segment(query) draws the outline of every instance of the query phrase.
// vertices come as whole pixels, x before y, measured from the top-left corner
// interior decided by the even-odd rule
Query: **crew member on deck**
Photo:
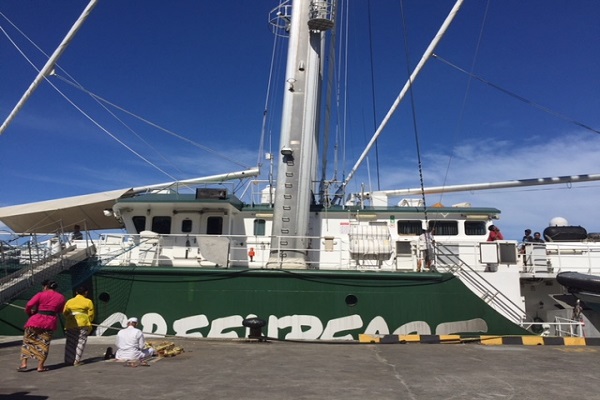
[[[488,229],[490,233],[487,239],[487,241],[505,240],[499,228],[494,225],[490,225]]]
[[[74,225],[74,230],[73,230],[71,239],[74,240],[81,240],[83,239],[83,235],[80,229],[80,225],[76,225],[78,224]]]
[[[535,232],[533,237],[532,242],[537,243],[545,243],[545,242],[541,237],[541,236],[540,232]]]
[[[435,241],[433,238],[434,230],[433,227],[430,231],[423,229],[421,234],[419,238],[420,258],[418,259],[417,272],[421,272],[423,264],[424,262],[428,271],[431,271],[433,261],[435,256],[434,253],[434,245]]]

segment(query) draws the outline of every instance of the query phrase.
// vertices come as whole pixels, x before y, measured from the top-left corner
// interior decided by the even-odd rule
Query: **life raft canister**
[[[583,240],[587,238],[587,233],[586,229],[580,226],[551,226],[544,229],[543,236],[547,241],[578,241]]]

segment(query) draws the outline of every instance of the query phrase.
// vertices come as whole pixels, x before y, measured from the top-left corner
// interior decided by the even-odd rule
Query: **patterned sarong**
[[[36,328],[25,328],[24,336],[21,351],[21,359],[34,358],[41,362],[45,361],[47,357],[51,340],[52,339],[53,331]]]
[[[64,360],[66,364],[80,363],[82,356],[87,340],[89,334],[89,330],[87,327],[81,328],[67,329],[66,332],[65,357]]]

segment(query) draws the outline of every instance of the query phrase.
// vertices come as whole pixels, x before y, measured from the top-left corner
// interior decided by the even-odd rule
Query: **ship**
[[[278,152],[267,155],[278,174],[265,183],[258,180],[259,168],[0,208],[0,221],[13,231],[1,244],[4,276],[0,282],[0,335],[20,335],[26,318],[22,308],[44,279],[56,276],[66,296],[77,286],[87,286],[97,311],[95,335],[113,335],[132,316],[138,317],[145,333],[181,337],[242,338],[258,327],[266,337],[284,340],[357,340],[362,335],[517,335],[596,336],[599,321],[591,309],[584,309],[581,318],[573,319],[574,301],[556,278],[561,271],[600,271],[600,245],[593,235],[560,235],[556,232],[583,232],[562,219],[554,219],[543,243],[502,240],[487,241],[491,225],[496,225],[502,211],[494,207],[475,207],[468,203],[427,205],[424,196],[441,193],[564,184],[571,185],[600,180],[600,174],[588,174],[412,189],[350,191],[348,183],[386,125],[387,116],[351,172],[339,182],[325,179],[319,164],[323,143],[319,141],[325,91],[327,42],[336,28],[336,17],[341,9],[336,1],[296,0],[279,4],[269,15],[274,34],[288,38],[288,49]],[[407,80],[393,107],[403,100],[464,2],[457,1]],[[249,200],[240,195],[240,182],[250,182],[251,193]],[[68,231],[77,224],[84,233],[83,238],[72,238]],[[434,243],[427,243],[424,232],[434,232]]]

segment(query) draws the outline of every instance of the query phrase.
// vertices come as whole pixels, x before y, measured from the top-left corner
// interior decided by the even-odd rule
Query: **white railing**
[[[523,328],[541,336],[579,337],[584,337],[584,323],[582,322],[560,317],[555,317],[555,322],[525,322],[521,324]]]
[[[554,324],[555,330],[554,334],[557,336],[584,337],[584,328],[585,326],[583,321],[578,321],[570,319],[559,317],[555,317],[555,322]]]
[[[97,241],[99,257],[113,265],[141,264],[152,265],[213,266],[265,268],[270,257],[272,237],[267,236],[180,234],[176,235],[155,235],[151,238],[143,238],[139,235],[121,234],[102,234]],[[340,236],[306,237],[305,242],[310,244],[307,249],[291,249],[305,253],[309,269],[359,270],[416,271],[418,257],[418,238],[392,237],[391,254],[368,254],[363,257],[350,252],[350,240],[346,234]],[[517,265],[521,274],[529,276],[553,276],[562,271],[572,271],[587,274],[600,274],[600,242],[550,242],[542,245],[526,246],[526,254],[518,254]],[[13,261],[18,258],[21,264],[26,265],[39,262],[72,244],[67,234],[18,236],[14,234],[0,232],[2,262]],[[480,261],[479,242],[459,242],[445,241],[440,236],[438,243],[450,251],[436,252],[436,266],[446,265],[451,272],[463,262],[477,272],[483,272],[487,266]],[[227,261],[211,262],[211,257],[205,257],[198,243],[216,238],[223,238],[229,243]],[[410,242],[410,254],[396,254],[395,242]],[[251,248],[254,254],[251,259],[249,253]],[[286,237],[278,237],[277,243]],[[278,251],[277,245],[273,250]]]
[[[276,244],[272,248],[271,242],[278,243],[287,238],[278,236],[274,242],[270,236],[175,234],[146,236],[123,234],[106,234],[101,236],[98,242],[98,253],[101,258],[113,260],[113,265],[129,263],[138,264],[141,258],[143,264],[160,265],[161,258],[168,265],[168,260],[188,266],[195,265],[191,260],[197,261],[196,265],[207,266],[211,265],[211,257],[206,257],[202,248],[202,242],[221,240],[227,242],[228,259],[219,261],[220,266],[237,267],[264,268],[269,260],[271,250],[278,254],[280,249]],[[397,260],[402,259],[409,260],[409,271],[415,271],[418,257],[417,237],[408,241],[410,245],[410,254],[396,254],[393,246],[384,247],[365,250],[372,252],[363,256],[350,252],[350,238],[344,236],[304,237],[307,249],[286,249],[306,254],[308,269],[376,269],[393,271],[401,269],[407,271],[407,267],[399,268]],[[535,254],[518,254],[516,264],[522,274],[537,275],[535,274],[553,275],[566,270],[587,273],[600,273],[600,243],[549,243]],[[480,242],[446,242],[438,241],[439,246],[443,244],[445,251],[436,251],[436,266],[445,265],[450,271],[462,264],[469,265],[474,271],[483,272],[488,265],[481,262]],[[154,257],[156,262],[150,263],[149,257]],[[403,237],[401,241],[408,242]]]

